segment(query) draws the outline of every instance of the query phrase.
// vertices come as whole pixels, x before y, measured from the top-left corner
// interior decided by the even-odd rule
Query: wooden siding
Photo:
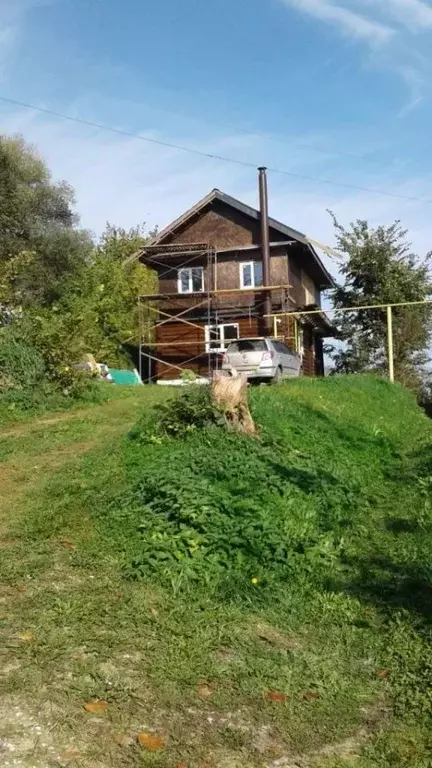
[[[216,249],[225,247],[244,246],[261,243],[260,222],[250,218],[245,214],[233,209],[219,200],[215,200],[208,208],[197,215],[172,236],[164,239],[164,243],[183,243],[200,242],[207,243]],[[283,234],[270,228],[270,240],[274,242],[288,239]]]
[[[319,290],[313,281],[305,271],[303,268],[301,271],[301,280],[304,290],[304,302],[306,306],[319,303]]]
[[[290,253],[288,258],[289,280],[291,287],[290,291],[293,301],[294,307],[303,307],[305,302],[304,297],[305,297],[304,288],[302,284],[302,271],[296,258],[295,259]]]
[[[178,322],[169,322],[156,328],[156,341],[159,346],[151,353],[160,360],[154,363],[157,378],[168,379],[176,379],[180,377],[182,370],[191,370],[199,376],[207,376],[209,368],[209,356],[205,349],[205,328],[206,322],[197,322],[194,327]],[[319,376],[324,375],[324,366],[322,346],[322,339],[316,335],[311,327],[306,325],[303,329],[303,343],[304,347],[303,364],[303,372],[305,376]],[[264,335],[264,331],[261,319],[254,317],[231,317],[226,322],[238,324],[240,337],[244,338]],[[284,318],[278,328],[278,337],[283,336],[288,347],[294,351],[294,331],[292,318]],[[211,371],[220,366],[221,354],[211,353]],[[218,367],[215,360],[219,361]]]
[[[178,379],[182,372],[177,368],[193,370],[198,376],[208,376],[209,356],[205,349],[205,322],[196,323],[200,327],[192,327],[180,322],[170,322],[156,328],[156,342],[159,346],[153,354],[162,361],[156,363],[156,374],[158,378],[167,379]],[[250,337],[261,335],[263,331],[259,319],[254,317],[230,317],[229,323],[238,323],[240,337]],[[211,368],[216,369],[216,356],[220,364],[221,355],[211,354]],[[162,346],[169,343],[171,346]]]
[[[303,331],[303,344],[304,348],[303,361],[303,372],[305,376],[315,376],[315,355],[314,334],[312,329],[308,326],[304,326]]]
[[[261,261],[261,255],[259,251],[239,251],[225,253],[218,253],[215,264],[210,265],[210,272],[209,274],[207,258],[201,256],[185,264],[185,257],[163,267],[157,267],[159,275],[158,293],[176,293],[178,289],[178,269],[199,266],[204,269],[204,290],[224,290],[240,288],[240,264],[244,262]],[[270,276],[272,285],[285,285],[289,283],[288,264],[286,248],[282,246],[277,248],[272,248],[270,264]],[[232,299],[234,304],[241,304],[241,293]]]

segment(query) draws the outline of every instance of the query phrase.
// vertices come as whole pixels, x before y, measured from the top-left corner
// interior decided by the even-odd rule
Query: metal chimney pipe
[[[263,269],[263,282],[264,286],[270,286],[270,256],[269,233],[268,210],[268,197],[266,167],[258,167],[259,175],[259,191],[260,213],[261,235],[261,249]],[[264,315],[270,315],[272,304],[270,291],[265,291],[263,298]],[[267,334],[271,325],[271,318],[264,316],[264,325],[265,333]]]

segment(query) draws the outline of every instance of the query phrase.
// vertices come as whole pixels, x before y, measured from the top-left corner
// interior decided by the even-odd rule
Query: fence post
[[[391,383],[394,383],[394,365],[393,342],[393,337],[392,314],[392,307],[389,305],[387,305],[387,330],[388,352],[388,361],[389,379]]]

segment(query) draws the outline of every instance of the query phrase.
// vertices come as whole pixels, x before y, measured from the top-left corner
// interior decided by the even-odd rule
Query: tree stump
[[[213,399],[220,410],[222,410],[229,426],[242,432],[250,434],[254,434],[256,430],[249,408],[247,393],[248,384],[246,375],[234,371],[232,376],[225,375],[221,372],[216,372],[213,377],[211,389]]]

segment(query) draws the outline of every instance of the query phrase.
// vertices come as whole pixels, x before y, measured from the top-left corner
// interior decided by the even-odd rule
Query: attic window
[[[183,268],[178,270],[178,293],[186,293],[203,292],[204,288],[204,272],[203,267],[194,267],[190,268]]]
[[[249,288],[258,287],[263,285],[263,276],[262,261],[257,262],[252,261],[248,262],[244,262],[240,263],[240,288]]]

